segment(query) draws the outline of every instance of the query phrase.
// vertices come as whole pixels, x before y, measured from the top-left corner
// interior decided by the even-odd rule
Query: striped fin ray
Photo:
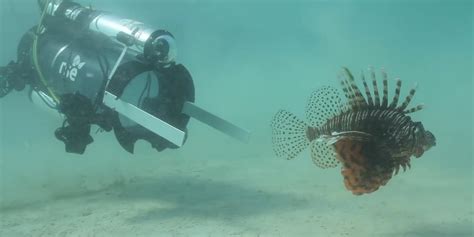
[[[362,71],[361,73],[361,79],[362,79],[366,94],[367,100],[369,107],[373,107],[374,103],[372,98],[371,93],[366,80],[365,77],[364,73]]]
[[[404,101],[397,109],[401,111],[404,111],[407,107],[411,101],[414,96],[416,92],[417,85],[415,85],[415,87],[410,90],[408,95],[406,97]]]
[[[374,92],[374,105],[375,107],[379,107],[380,105],[380,99],[379,95],[377,82],[374,69],[373,67],[369,67],[369,71],[372,79],[373,88]]]
[[[377,108],[395,110],[405,113],[412,113],[423,109],[423,105],[418,105],[412,108],[407,109],[415,94],[417,86],[410,90],[404,101],[398,106],[400,100],[402,81],[398,78],[396,78],[393,99],[389,101],[389,88],[388,75],[384,69],[381,70],[383,91],[380,95],[375,73],[373,67],[369,67],[370,76],[372,80],[373,92],[373,96],[363,72],[361,74],[361,79],[364,86],[365,96],[361,93],[363,93],[357,85],[352,74],[348,68],[344,67],[339,77],[342,88],[346,98],[348,100],[347,105],[351,110],[357,110],[367,108]]]
[[[348,106],[351,108],[355,109],[356,105],[354,103],[352,90],[347,83],[343,78],[344,77],[340,74],[339,73],[338,78],[339,80],[345,96],[348,102]]]
[[[341,75],[338,75],[339,82],[341,83],[342,91],[343,93],[344,91],[344,96],[346,97],[347,101],[352,102],[351,96],[350,92],[351,93],[347,85],[346,86],[346,81],[343,80]],[[352,104],[349,106],[352,107]]]
[[[381,72],[383,79],[383,96],[382,103],[381,107],[383,108],[387,108],[388,104],[388,76],[385,70],[383,69],[382,68]]]
[[[398,77],[396,80],[396,85],[395,94],[391,103],[389,107],[389,108],[393,109],[397,106],[400,95],[401,88],[402,82]]]
[[[352,74],[348,68],[344,67],[343,68],[346,83],[348,83],[353,92],[354,96],[354,103],[356,104],[357,108],[363,108],[367,107],[367,103],[361,92],[356,83]]]
[[[404,113],[407,114],[416,112],[422,110],[424,108],[424,104],[420,104],[410,109],[405,110]]]

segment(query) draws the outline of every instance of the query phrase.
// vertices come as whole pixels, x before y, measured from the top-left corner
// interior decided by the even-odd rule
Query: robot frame
[[[203,109],[195,104],[195,90],[191,75],[183,65],[176,63],[177,47],[173,36],[169,31],[154,28],[137,21],[117,16],[110,13],[91,9],[69,0],[37,0],[41,10],[40,22],[24,34],[18,46],[17,59],[0,68],[0,99],[14,90],[20,91],[29,88],[29,98],[35,103],[44,104],[64,118],[63,124],[55,132],[56,138],[64,142],[66,151],[71,153],[84,154],[86,147],[94,141],[90,133],[91,125],[97,125],[105,131],[113,131],[120,145],[129,152],[133,154],[135,142],[140,139],[148,141],[156,150],[161,151],[167,148],[177,149],[183,145],[187,137],[187,124],[192,117],[222,132],[242,141],[247,141],[250,135],[248,131]],[[142,87],[141,93],[132,93]]]

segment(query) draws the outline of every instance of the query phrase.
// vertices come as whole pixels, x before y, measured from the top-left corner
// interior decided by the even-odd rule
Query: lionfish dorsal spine
[[[373,67],[369,67],[369,69],[372,81],[374,93],[374,107],[379,107],[380,105],[380,99],[379,95],[377,82],[375,74],[375,71]]]
[[[340,77],[341,82],[348,93],[348,102],[350,106],[351,106],[353,110],[361,109],[367,107],[367,103],[361,92],[357,86],[355,82],[354,78],[351,72],[347,68],[343,67],[343,76]]]
[[[381,70],[383,81],[383,96],[382,103],[381,107],[383,108],[387,108],[388,104],[388,76],[385,70],[383,69]]]
[[[368,105],[366,101],[358,87],[354,79],[354,77],[348,68],[344,68],[344,70],[347,76],[349,82],[352,89],[355,94],[355,99],[357,104],[360,108],[364,108]]]
[[[410,109],[404,111],[405,114],[413,113],[421,110],[424,108],[424,104],[420,104]]]
[[[372,99],[371,93],[363,72],[361,72],[361,79],[362,79],[365,90],[366,95],[367,99],[367,100],[369,107],[373,107],[374,106],[373,97]]]
[[[414,96],[416,92],[416,89],[417,85],[414,85],[416,86],[411,89],[410,89],[409,93],[406,97],[404,101],[398,108],[399,111],[404,111],[407,107],[411,101]]]
[[[341,85],[344,95],[346,98],[349,104],[350,108],[354,108],[357,106],[354,103],[352,95],[352,92],[345,80],[343,79],[342,75],[339,75],[338,77],[340,81]]]
[[[390,102],[388,99],[389,94],[388,91],[388,75],[383,68],[382,71],[382,80],[383,90],[382,99],[380,99],[380,95],[378,89],[377,81],[373,67],[369,67],[369,69],[371,76],[373,88],[373,98],[363,72],[361,74],[361,79],[364,86],[366,98],[362,93],[356,83],[352,74],[347,67],[343,67],[343,70],[339,76],[341,86],[347,100],[347,106],[354,111],[369,108],[395,110],[406,114],[416,112],[422,109],[424,105],[418,105],[412,108],[408,109],[407,108],[416,92],[416,86],[412,89],[409,92],[402,104],[397,107],[400,97],[402,82],[399,78],[396,78],[396,85],[393,98]]]
[[[396,78],[396,87],[394,96],[392,101],[389,107],[389,108],[394,109],[395,109],[398,103],[400,95],[401,88],[402,82],[399,78]]]

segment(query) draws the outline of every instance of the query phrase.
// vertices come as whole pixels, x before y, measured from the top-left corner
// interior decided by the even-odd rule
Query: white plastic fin
[[[176,145],[180,147],[183,145],[185,137],[185,133],[162,120],[131,104],[119,99],[114,95],[107,91],[105,91],[103,102],[105,105],[121,114],[137,123],[156,134],[166,139]]]
[[[190,102],[185,102],[183,108],[182,112],[220,131],[226,134],[243,142],[248,142],[250,136],[250,132],[235,125],[205,110]]]

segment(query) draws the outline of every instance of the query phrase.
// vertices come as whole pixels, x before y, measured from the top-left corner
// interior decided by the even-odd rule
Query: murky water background
[[[122,150],[112,133],[94,134],[94,141],[83,156],[65,154],[63,144],[54,138],[53,132],[61,123],[29,102],[24,92],[14,93],[0,100],[0,235],[5,236],[428,236],[473,236],[473,214],[473,78],[473,4],[469,1],[363,1],[356,3],[345,1],[180,1],[79,1],[85,5],[90,3],[95,7],[169,30],[177,39],[179,50],[178,62],[183,63],[192,73],[196,88],[196,103],[250,130],[254,133],[249,144],[242,144],[194,120],[189,123],[189,140],[180,150],[153,151],[146,142],[139,142],[133,155]],[[354,196],[344,188],[339,169],[322,170],[313,165],[307,152],[292,161],[280,160],[272,153],[270,123],[273,114],[283,107],[303,117],[307,99],[311,92],[322,85],[338,86],[336,76],[341,66],[347,66],[357,74],[370,65],[386,68],[390,78],[399,77],[404,81],[403,94],[415,83],[419,85],[415,103],[425,103],[425,109],[413,115],[437,136],[437,146],[412,163],[412,169],[393,178],[388,185],[371,195]],[[39,12],[35,1],[0,0],[0,62],[3,66],[15,58],[17,44],[23,33],[38,21]]]

